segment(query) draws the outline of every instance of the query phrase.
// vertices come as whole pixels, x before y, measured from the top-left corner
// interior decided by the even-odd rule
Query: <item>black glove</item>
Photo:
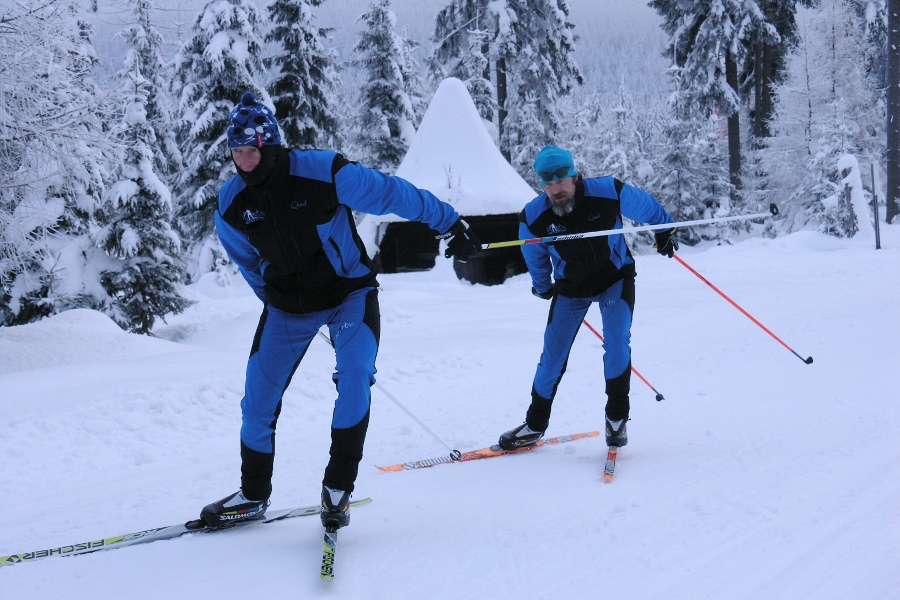
[[[675,236],[676,228],[672,228],[671,230],[655,234],[656,242],[654,246],[659,254],[672,258],[676,250],[678,250],[679,246],[677,239]]]
[[[551,287],[545,292],[538,292],[533,286],[531,291],[533,295],[544,300],[552,299],[555,294],[555,285],[551,284]]]
[[[439,237],[442,239],[450,238],[445,253],[445,257],[449,258],[454,255],[460,262],[464,263],[470,258],[481,251],[481,242],[462,218],[459,218],[448,232]]]

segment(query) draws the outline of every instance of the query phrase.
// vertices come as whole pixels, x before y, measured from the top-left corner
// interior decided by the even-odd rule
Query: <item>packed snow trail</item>
[[[601,483],[606,449],[602,437],[455,467],[382,474],[374,466],[441,454],[445,450],[374,387],[372,417],[355,497],[375,499],[340,534],[334,591],[342,598],[462,598],[596,596],[639,598],[895,598],[900,586],[894,558],[900,554],[900,520],[894,502],[900,494],[898,376],[900,232],[885,225],[881,249],[807,232],[680,251],[686,260],[773,331],[816,359],[804,366],[679,264],[651,253],[637,254],[637,300],[632,338],[634,363],[667,396],[664,402],[633,378],[629,444],[619,454],[614,484]],[[261,306],[239,280],[222,289],[209,278],[190,288],[197,305],[157,328],[158,339],[125,334],[96,312],[72,311],[35,324],[0,330],[0,454],[4,455],[0,523],[0,555],[196,518],[202,507],[238,486],[240,407],[246,358]],[[532,297],[527,275],[492,288],[457,281],[448,261],[440,260],[433,272],[381,275],[382,332],[377,381],[453,448],[484,448],[524,419],[548,305]],[[273,600],[320,597],[327,592],[319,580],[323,529],[316,519],[295,519],[274,527],[255,527],[221,536],[197,536],[70,558],[56,558],[0,569],[0,597],[20,599],[114,597],[126,589],[130,598],[264,596]],[[334,400],[333,353],[324,342],[312,345],[285,396],[279,427],[272,506],[299,506],[317,503]],[[555,403],[548,436],[603,427],[602,343],[587,330],[577,337]]]

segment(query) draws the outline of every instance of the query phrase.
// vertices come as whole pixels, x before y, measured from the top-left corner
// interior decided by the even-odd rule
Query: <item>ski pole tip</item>
[[[813,357],[809,356],[804,362],[807,364],[812,364],[813,362]]]
[[[664,396],[660,393],[657,393],[655,398],[657,402],[664,400]]]

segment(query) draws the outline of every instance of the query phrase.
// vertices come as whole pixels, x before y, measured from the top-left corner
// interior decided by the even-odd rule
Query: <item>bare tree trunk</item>
[[[505,119],[508,113],[506,109],[507,91],[506,62],[504,58],[498,58],[496,65],[497,97],[498,107],[498,138],[500,142],[500,148],[502,154],[508,162],[511,158],[509,149],[504,147],[503,142],[503,128]]]
[[[888,31],[887,84],[887,136],[886,159],[887,165],[886,222],[890,223],[900,212],[900,167],[900,0],[888,0]]]
[[[753,121],[753,132],[756,137],[770,137],[769,122],[774,111],[773,96],[773,80],[774,76],[773,53],[772,47],[762,41],[757,41],[754,56],[755,68],[754,89],[755,101]]]
[[[740,188],[741,155],[740,146],[740,114],[738,109],[733,114],[728,117],[728,134],[729,168],[730,180],[735,189]],[[733,90],[738,91],[738,84],[737,67],[729,51],[726,51],[726,82]]]

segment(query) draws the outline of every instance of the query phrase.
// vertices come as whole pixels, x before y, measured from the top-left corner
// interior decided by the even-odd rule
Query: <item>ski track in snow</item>
[[[637,303],[633,329],[633,364],[667,399],[660,403],[640,380],[632,377],[632,420],[613,484],[601,483],[605,446],[599,437],[514,456],[401,473],[381,473],[373,466],[436,457],[447,451],[375,387],[369,435],[355,495],[375,502],[352,512],[351,526],[341,532],[332,587],[318,581],[322,529],[316,517],[208,536],[195,536],[65,559],[56,557],[0,569],[0,598],[172,597],[383,598],[611,597],[648,599],[695,598],[900,598],[896,558],[900,555],[898,403],[900,229],[884,226],[883,248],[804,232],[774,240],[750,239],[731,246],[684,249],[680,256],[798,352],[816,361],[806,366],[681,266],[651,253],[637,254]],[[239,428],[244,366],[261,306],[241,280],[224,289],[205,280],[190,289],[197,304],[157,328],[158,339],[126,334],[97,312],[73,311],[34,324],[0,330],[0,455],[4,456],[0,497],[0,555],[57,546],[189,520],[207,503],[233,492],[239,484]],[[527,274],[490,288],[457,281],[447,260],[429,272],[380,276],[382,324],[377,381],[447,443],[463,451],[488,445],[524,418],[549,304],[531,296]],[[273,508],[316,504],[327,455],[334,396],[332,351],[323,340],[314,340],[287,393],[278,427]],[[603,429],[602,343],[586,329],[577,338],[556,399],[548,436]],[[586,318],[599,331],[602,321],[594,306]]]

